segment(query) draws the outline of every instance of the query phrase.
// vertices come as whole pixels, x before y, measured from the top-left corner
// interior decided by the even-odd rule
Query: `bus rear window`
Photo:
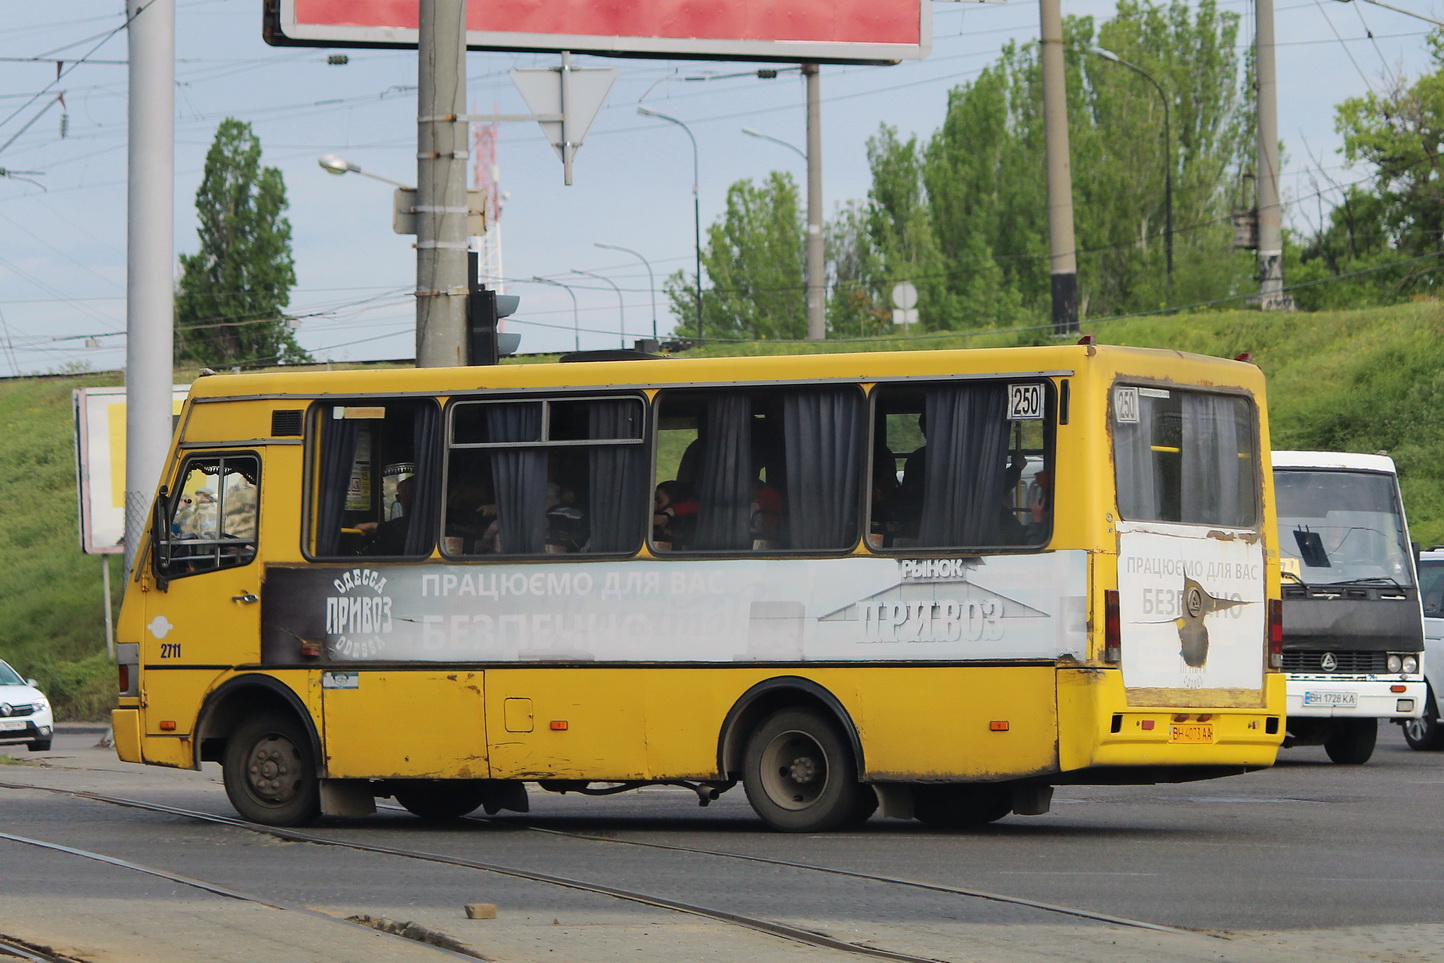
[[[1141,386],[1117,385],[1113,390],[1111,414],[1119,512],[1124,519],[1218,525],[1230,527],[1255,527],[1258,516],[1258,446],[1252,407],[1247,399],[1232,395]]]

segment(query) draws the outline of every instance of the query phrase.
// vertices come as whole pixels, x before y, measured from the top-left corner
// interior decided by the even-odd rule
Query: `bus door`
[[[1121,649],[1119,658],[1130,705],[1260,705],[1264,680],[1267,607],[1263,544],[1259,529],[1261,482],[1255,411],[1247,396],[1167,387],[1118,384],[1113,388],[1112,415],[1118,502],[1118,595]]]
[[[155,507],[152,528],[152,575],[159,590],[144,593],[145,617],[141,658],[146,670],[142,678],[163,681],[145,688],[147,735],[190,737],[197,709],[214,680],[230,666],[258,660],[262,567],[257,561],[262,458],[255,452],[224,452],[188,454]]]

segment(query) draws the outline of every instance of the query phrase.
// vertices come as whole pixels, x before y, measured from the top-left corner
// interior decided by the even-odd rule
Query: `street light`
[[[1104,59],[1128,68],[1148,80],[1159,94],[1164,113],[1165,177],[1165,229],[1166,273],[1169,292],[1171,296],[1173,285],[1173,263],[1172,170],[1173,166],[1169,100],[1168,96],[1156,79],[1140,67],[1103,48],[1092,48],[1091,52]]]
[[[806,162],[808,179],[806,301],[808,319],[808,338],[813,339],[826,337],[826,302],[824,284],[825,262],[824,237],[822,229],[820,157],[812,157],[805,151],[786,141],[750,128],[741,128],[744,134],[780,145],[796,153]],[[815,72],[809,75],[809,83],[815,80]]]
[[[656,294],[654,274],[648,260],[637,251],[617,245],[595,242],[596,247],[620,251],[636,256],[647,268],[649,276],[649,289],[651,293],[652,317],[652,339],[655,343],[658,339],[658,332],[655,294]]]
[[[742,128],[742,133],[753,137],[770,141],[791,150],[796,153],[805,160],[807,160],[807,156],[806,152],[792,144],[779,138],[766,134],[751,128]]]
[[[673,117],[663,114],[645,106],[638,106],[637,113],[643,116],[651,117],[672,123],[682,128],[691,141],[694,157],[694,180],[692,189],[694,196],[694,247],[696,262],[696,278],[695,299],[697,338],[699,345],[703,338],[702,304],[701,295],[700,218],[698,147],[695,138],[687,124]]]
[[[349,173],[355,173],[399,187],[405,190],[414,190],[411,186],[395,180],[371,173],[335,154],[323,154],[318,159],[318,164],[329,173],[339,176]]]
[[[626,341],[623,297],[620,288],[611,280],[601,275],[573,268],[571,272],[601,280],[612,286],[616,292],[619,300],[619,319],[621,338],[621,347],[626,348]]]
[[[572,298],[574,311],[574,351],[580,351],[580,343],[577,299],[573,288],[565,283],[537,276],[533,276],[531,280],[538,283],[564,288]]]

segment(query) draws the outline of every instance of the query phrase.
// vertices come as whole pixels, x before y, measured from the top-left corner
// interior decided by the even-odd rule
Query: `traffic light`
[[[495,365],[502,353],[498,346],[498,320],[514,313],[519,303],[519,296],[499,294],[481,285],[477,279],[477,255],[473,252],[469,255],[470,269],[470,290],[468,296],[466,318],[468,363],[472,365]]]

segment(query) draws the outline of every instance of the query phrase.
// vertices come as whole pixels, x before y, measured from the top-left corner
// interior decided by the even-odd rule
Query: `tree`
[[[1393,303],[1418,295],[1436,293],[1444,282],[1444,267],[1435,256],[1444,244],[1444,103],[1444,31],[1436,31],[1429,37],[1436,69],[1407,87],[1402,81],[1390,91],[1347,100],[1337,108],[1336,128],[1343,137],[1346,160],[1370,168],[1372,185],[1348,187],[1341,202],[1330,212],[1329,221],[1301,248],[1299,280],[1342,279],[1300,291],[1299,304],[1311,307]]]
[[[733,184],[728,191],[726,209],[721,220],[709,226],[702,260],[712,286],[703,296],[703,330],[706,337],[730,339],[804,338],[806,334],[804,227],[795,183],[788,173],[772,172],[761,186],[747,179]],[[694,289],[681,271],[669,278],[665,286],[677,318],[687,318],[694,307]]]
[[[297,345],[285,312],[295,277],[284,183],[279,169],[261,166],[261,146],[249,124],[230,118],[221,122],[206,160],[202,182],[196,196],[200,252],[180,257],[182,272],[176,299],[176,361],[207,365],[250,363],[289,363],[309,361],[309,355]]]

